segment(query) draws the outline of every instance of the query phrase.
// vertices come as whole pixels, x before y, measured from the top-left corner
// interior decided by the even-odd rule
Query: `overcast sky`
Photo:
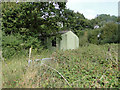
[[[98,14],[108,14],[118,16],[118,3],[120,0],[68,0],[67,4],[67,8],[68,8],[75,11],[76,12],[77,11],[81,13],[83,13],[83,14],[86,18],[91,19],[95,18],[97,15]]]

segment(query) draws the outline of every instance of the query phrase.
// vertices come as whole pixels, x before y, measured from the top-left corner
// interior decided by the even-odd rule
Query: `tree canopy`
[[[64,11],[66,3],[61,2],[63,3],[56,2],[58,3],[48,2],[28,2],[24,3],[7,2],[3,3],[2,4],[2,14],[3,18],[2,23],[2,29],[6,34],[17,33],[31,35],[39,35],[37,34],[46,35],[52,33],[53,33],[60,30],[60,28],[57,24],[57,22],[61,21],[63,13],[65,13],[62,11]]]

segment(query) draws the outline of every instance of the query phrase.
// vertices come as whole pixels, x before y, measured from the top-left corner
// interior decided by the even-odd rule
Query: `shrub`
[[[2,51],[3,51],[3,56],[4,58],[9,58],[15,54],[16,54],[16,51],[20,51],[23,48],[21,44],[23,43],[23,40],[21,39],[21,36],[18,34],[18,37],[15,36],[13,35],[6,35],[3,33],[3,36],[2,36]],[[19,37],[19,38],[18,38]]]
[[[99,42],[99,40],[97,36],[100,32],[100,29],[94,29],[96,30],[88,31],[88,39],[89,43],[98,44]]]
[[[79,36],[80,42],[80,46],[82,46],[88,43],[97,44],[113,43],[119,43],[119,39],[118,34],[119,36],[118,28],[117,24],[116,24],[112,22],[105,24],[104,27],[98,28],[99,29],[89,30],[78,31],[77,34]],[[100,37],[98,37],[98,34],[100,34]]]
[[[118,43],[118,39],[119,41],[118,36],[118,25],[112,22],[108,23],[102,28],[101,33],[102,31],[101,38],[101,44],[110,43]]]
[[[14,34],[9,35],[5,35],[3,32],[2,43],[3,57],[5,58],[9,58],[13,56],[14,55],[19,53],[20,54],[25,54],[25,50],[27,50],[27,52],[32,45],[33,49],[36,49],[37,48],[36,52],[37,51],[41,50],[41,45],[40,41],[36,38],[31,36],[25,37],[27,36],[23,36],[19,34],[12,35]]]
[[[82,30],[79,36],[79,45],[82,46],[88,45],[89,41],[88,43],[88,32],[86,31],[83,32]]]
[[[77,34],[79,38],[79,45],[82,46],[90,44],[88,43],[98,44],[98,40],[97,35],[99,34],[100,30],[101,29],[96,29],[94,30],[85,30],[77,32]]]

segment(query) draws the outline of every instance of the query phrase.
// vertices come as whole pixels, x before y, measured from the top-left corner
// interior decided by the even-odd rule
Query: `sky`
[[[92,19],[96,17],[97,15],[102,14],[110,14],[112,16],[113,15],[118,16],[118,3],[120,0],[68,0],[67,4],[67,8],[71,9],[69,10],[74,10],[76,13],[77,11],[81,13],[88,19]]]

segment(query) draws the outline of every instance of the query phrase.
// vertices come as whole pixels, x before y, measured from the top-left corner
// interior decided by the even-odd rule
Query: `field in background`
[[[32,53],[32,59],[38,59],[50,57],[54,57],[53,62],[43,63],[45,64],[40,65],[40,62],[33,64],[32,64],[28,68],[28,54],[22,55],[18,57],[17,56],[9,60],[5,60],[3,63],[2,67],[3,73],[3,87],[6,88],[40,88],[44,87],[48,88],[53,87],[60,88],[65,88],[72,87],[77,88],[75,87],[83,88],[94,87],[101,88],[114,87],[118,87],[119,83],[118,82],[119,75],[118,68],[118,44],[110,44],[100,45],[88,44],[88,46],[83,46],[76,50],[70,50],[62,51],[50,52],[49,50],[45,50],[40,53]]]

